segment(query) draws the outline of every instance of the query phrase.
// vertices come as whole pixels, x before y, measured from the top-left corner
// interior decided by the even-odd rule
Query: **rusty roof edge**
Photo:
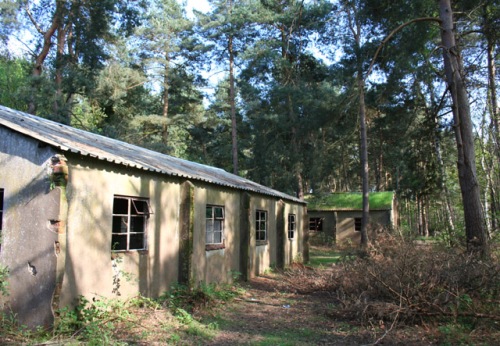
[[[75,128],[49,120],[11,109],[0,105],[0,114],[7,113],[14,119],[7,119],[3,116],[0,117],[0,124],[67,152],[71,152],[128,167],[159,173],[170,176],[185,178],[256,193],[292,201],[303,204],[308,204],[303,200],[230,173],[220,168],[178,158],[114,139]],[[151,163],[135,161],[130,157],[124,157],[106,148],[106,145],[110,146],[115,144],[132,152],[138,151],[148,155],[157,163],[158,159],[164,158],[171,162],[171,171],[166,170]],[[64,132],[58,134],[66,143],[61,143],[52,138],[56,134],[40,133],[28,127],[28,123],[24,123],[26,119],[43,127],[57,127]],[[81,142],[74,138],[65,138],[65,133],[68,137],[72,132],[83,137],[94,137],[101,140],[107,144],[100,147]],[[83,149],[76,144],[93,148],[95,153]],[[200,170],[195,174],[190,174],[185,170],[191,170],[196,168]],[[224,177],[215,177],[216,174]],[[73,141],[73,145],[67,142]]]

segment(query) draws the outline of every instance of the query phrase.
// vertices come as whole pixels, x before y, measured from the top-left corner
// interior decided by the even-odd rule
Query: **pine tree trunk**
[[[235,89],[234,66],[233,36],[230,36],[228,45],[229,51],[229,66],[230,88],[230,107],[231,113],[232,133],[231,131],[232,139],[232,150],[233,172],[237,176],[239,171],[238,162],[238,152],[237,129],[236,109],[235,102]]]
[[[362,192],[363,196],[362,201],[363,207],[361,229],[361,247],[365,249],[368,245],[368,236],[367,231],[369,220],[369,178],[367,146],[366,114],[364,88],[365,87],[363,77],[360,70],[358,70],[359,113],[360,129],[360,151],[362,171],[361,173],[362,179]]]
[[[469,252],[484,256],[488,254],[487,238],[485,230],[483,210],[481,205],[480,190],[477,178],[474,146],[473,125],[471,119],[468,96],[464,81],[462,61],[455,40],[453,29],[453,17],[451,5],[451,0],[439,0],[439,12],[442,23],[441,32],[442,44],[444,50],[443,54],[446,78],[453,102],[452,108],[454,120],[454,128],[458,153],[457,165],[464,209],[464,214],[466,230],[467,248]]]
[[[162,142],[165,146],[168,145],[168,124],[167,124],[169,113],[169,90],[170,80],[169,82],[170,74],[169,76],[170,68],[170,58],[168,50],[165,54],[165,64],[163,80],[163,102],[162,115],[166,122],[162,126]]]
[[[63,79],[64,57],[64,48],[66,44],[66,30],[63,24],[60,24],[57,31],[56,61],[55,62],[55,96],[53,102],[53,111],[54,115],[60,116],[63,108],[63,94],[62,87]],[[65,119],[66,124],[70,124],[71,118]]]
[[[33,82],[32,91],[28,103],[28,113],[36,115],[37,105],[35,98],[38,91],[37,85],[42,74],[43,70],[43,65],[49,53],[52,46],[52,38],[61,23],[61,19],[62,11],[60,3],[56,1],[56,10],[54,14],[50,28],[46,32],[41,31],[40,27],[33,16],[29,9],[29,3],[25,4],[25,9],[32,23],[40,34],[43,36],[43,42],[41,50],[35,57],[35,60],[32,72]]]

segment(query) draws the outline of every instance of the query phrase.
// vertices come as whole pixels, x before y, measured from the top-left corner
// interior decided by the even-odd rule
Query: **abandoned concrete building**
[[[90,300],[95,297],[128,297],[140,294],[150,297],[158,297],[175,283],[230,282],[237,272],[246,279],[258,275],[271,266],[285,267],[298,257],[307,255],[306,231],[307,209],[304,201],[216,168],[172,157],[0,106],[0,231],[1,235],[0,264],[9,268],[9,297],[0,297],[3,308],[16,313],[20,323],[31,327],[52,325],[55,309],[72,304],[81,294]]]
[[[322,236],[339,245],[347,245],[352,244],[356,247],[360,241],[360,236],[362,213],[362,193],[333,193],[321,196],[309,196],[306,199],[308,203],[308,208],[309,230],[313,239],[317,235]],[[391,191],[385,192],[373,192],[369,194],[370,207],[369,210],[369,224],[368,231],[374,233],[387,228],[393,228],[397,226],[399,221],[397,207],[397,202],[395,193]]]

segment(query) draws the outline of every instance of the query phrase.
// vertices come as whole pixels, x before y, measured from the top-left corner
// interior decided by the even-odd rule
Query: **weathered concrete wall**
[[[173,181],[165,182],[163,176],[148,172],[129,169],[90,158],[67,154],[69,168],[68,201],[69,205],[68,220],[66,269],[61,298],[62,305],[73,303],[80,294],[90,298],[96,296],[115,297],[119,295],[125,297],[141,294],[152,297],[156,297],[169,289],[170,285],[178,280],[178,274],[180,182]],[[115,195],[148,198],[153,212],[147,223],[147,250],[111,253],[111,239],[113,200]]]
[[[4,214],[0,262],[11,269],[9,281],[11,295],[6,302],[18,315],[20,322],[29,326],[50,325],[53,320],[53,308],[75,304],[80,294],[90,300],[105,297],[129,297],[140,294],[156,298],[178,281],[195,282],[229,282],[237,271],[247,278],[260,274],[280,261],[287,266],[304,250],[303,234],[306,210],[304,205],[280,201],[275,198],[197,182],[190,182],[66,152],[68,177],[66,186],[58,187],[49,179],[56,151],[33,140],[0,127],[0,165],[0,188],[4,189]],[[147,249],[138,251],[116,252],[111,251],[113,202],[116,195],[148,198],[152,213],[147,221]],[[224,205],[225,214],[224,235],[224,248],[215,250],[205,247],[206,205]],[[267,211],[267,241],[257,242],[255,215],[257,210]],[[296,234],[294,239],[288,240],[288,216],[291,212],[296,215]]]
[[[334,241],[336,238],[336,234],[338,231],[337,226],[337,222],[336,217],[334,212],[326,211],[308,211],[308,215],[306,222],[309,222],[309,218],[323,218],[323,224],[322,231],[317,233],[323,233],[323,236]],[[319,236],[319,234],[315,236]]]
[[[360,243],[360,232],[355,231],[355,218],[362,218],[362,211],[336,211],[337,219],[337,244],[344,244],[347,242],[351,242],[356,245]],[[381,227],[385,227],[390,225],[390,211],[386,210],[371,210],[368,230],[370,239],[376,235],[377,228]]]
[[[275,265],[277,260],[277,241],[276,230],[277,200],[270,197],[252,195],[250,201],[249,216],[250,214],[249,230],[250,228],[249,237],[250,238],[249,245],[249,277],[254,277],[264,273],[264,271]],[[267,211],[268,216],[267,229],[267,241],[256,241],[256,211],[258,210]]]
[[[284,233],[285,266],[288,266],[295,261],[303,260],[304,242],[304,224],[307,220],[305,218],[305,207],[301,205],[297,204],[285,203],[284,216],[285,222]],[[294,214],[296,217],[296,226],[295,235],[293,239],[288,239],[288,222],[289,222],[288,218],[289,214]]]
[[[10,294],[3,303],[6,311],[14,311],[20,323],[32,327],[39,325],[48,326],[53,322],[53,317],[51,303],[56,281],[56,264],[57,258],[55,247],[58,239],[57,228],[53,227],[54,220],[58,220],[61,192],[58,188],[50,190],[49,170],[50,160],[56,153],[51,147],[40,145],[38,141],[18,134],[0,126],[0,188],[4,188],[4,201],[3,226],[1,232],[1,240],[0,263],[10,269],[8,284]]]
[[[193,280],[196,285],[200,282],[211,283],[219,283],[230,282],[234,274],[240,272],[240,202],[241,192],[233,189],[225,189],[221,187],[204,184],[198,184],[195,190],[195,221],[193,239]],[[224,229],[223,234],[224,244],[224,248],[220,249],[210,249],[206,247],[206,205],[220,206],[224,207]]]
[[[360,241],[360,232],[355,231],[355,218],[362,218],[362,211],[350,211],[308,211],[307,220],[310,218],[323,218],[323,230],[324,236],[333,240],[339,245],[345,245],[349,243],[358,245]],[[391,215],[391,211],[387,210],[370,210],[370,216],[369,227],[370,237],[375,236],[378,229],[382,227],[386,227],[392,224]]]

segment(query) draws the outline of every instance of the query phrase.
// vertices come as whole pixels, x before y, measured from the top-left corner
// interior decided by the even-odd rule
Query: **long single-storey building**
[[[324,237],[339,245],[353,244],[355,246],[359,245],[360,241],[360,236],[362,213],[362,193],[350,192],[352,193],[334,193],[318,196],[313,195],[307,196],[308,206],[309,230],[313,234],[323,234]],[[368,230],[373,235],[382,228],[395,228],[398,224],[398,217],[397,204],[395,193],[391,191],[384,192],[373,192],[369,194],[369,226]]]
[[[229,282],[238,274],[246,280],[273,266],[282,267],[307,254],[306,229],[306,203],[302,200],[216,168],[176,158],[0,106],[0,265],[9,268],[8,284],[10,296],[0,298],[3,309],[16,313],[20,323],[32,327],[40,325],[47,326],[53,324],[54,312],[60,307],[73,305],[81,294],[90,300],[101,297],[128,297],[140,294],[150,297],[158,297],[175,283],[191,284]]]

